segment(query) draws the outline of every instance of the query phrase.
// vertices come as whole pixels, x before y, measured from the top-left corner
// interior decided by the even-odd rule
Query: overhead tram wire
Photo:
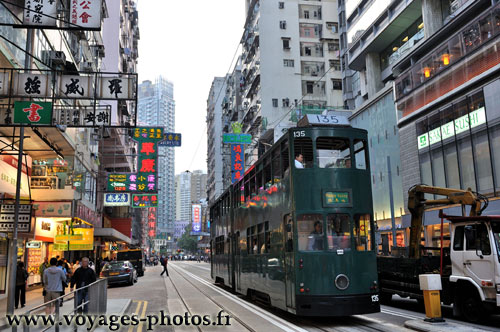
[[[200,146],[205,134],[206,134],[208,127],[208,125],[206,121],[201,136],[194,154],[188,169],[191,169],[191,167],[198,152]],[[233,63],[235,59],[241,44],[241,42],[239,42],[235,51],[229,67],[227,71],[227,73],[229,73],[233,65]],[[226,84],[228,75],[226,73],[224,80],[224,84],[222,84],[214,104],[216,105],[219,99],[221,93],[225,84]]]

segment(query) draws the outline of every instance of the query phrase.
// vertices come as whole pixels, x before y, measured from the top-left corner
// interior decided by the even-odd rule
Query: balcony
[[[302,81],[302,91],[303,95],[307,96],[307,99],[324,98],[326,95],[326,83],[322,81],[318,82],[312,81]]]

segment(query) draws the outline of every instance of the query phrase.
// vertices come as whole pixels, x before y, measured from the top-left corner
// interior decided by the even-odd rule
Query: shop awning
[[[113,241],[122,241],[128,243],[126,244],[131,244],[131,239],[120,232],[113,228],[95,228],[94,231],[94,236],[96,237],[100,237]]]

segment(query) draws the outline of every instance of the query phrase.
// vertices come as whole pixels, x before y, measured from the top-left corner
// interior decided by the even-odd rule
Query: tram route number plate
[[[379,296],[377,295],[372,295],[371,298],[372,302],[379,302]]]

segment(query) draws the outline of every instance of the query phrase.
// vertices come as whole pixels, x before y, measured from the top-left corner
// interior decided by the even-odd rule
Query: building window
[[[328,30],[329,30],[333,33],[338,33],[338,23],[332,22],[327,22],[327,26]]]
[[[278,107],[278,100],[277,98],[273,98],[272,101],[272,106],[274,107]]]
[[[285,3],[283,2],[279,2],[279,9],[284,9],[285,5]]]
[[[282,60],[284,61],[284,67],[294,67],[294,60],[290,59],[286,59]]]
[[[283,108],[284,107],[289,107],[290,103],[289,102],[289,98],[286,98],[282,99]]]
[[[309,94],[313,94],[314,92],[314,82],[310,81],[307,81],[306,84],[306,93]]]
[[[285,50],[289,50],[290,48],[290,39],[288,38],[283,38],[282,41],[283,45],[283,49]]]
[[[339,51],[340,49],[339,44],[339,40],[335,40],[332,42],[328,43],[328,51],[331,52]]]
[[[286,21],[280,21],[280,29],[286,29]]]
[[[309,11],[308,10],[304,10],[303,14],[305,19],[309,19],[310,18]]]
[[[334,90],[342,90],[342,80],[340,79],[332,79],[333,89]]]
[[[339,60],[329,60],[330,67],[334,69],[336,71],[341,71],[341,67],[340,62]]]

